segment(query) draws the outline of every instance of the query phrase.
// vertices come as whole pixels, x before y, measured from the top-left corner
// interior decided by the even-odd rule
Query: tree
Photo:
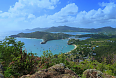
[[[20,41],[16,41],[16,38],[15,40],[12,36],[12,39],[11,37],[7,37],[2,41],[0,43],[0,59],[2,59],[2,63],[3,61],[5,66],[6,66],[11,62],[13,58],[18,56],[23,47],[24,43]]]
[[[2,41],[0,43],[0,58],[2,61],[2,62],[4,69],[4,74],[6,78],[11,78],[11,76],[15,78],[19,78],[18,77],[23,75],[26,74],[33,74],[36,70],[36,65],[38,61],[37,59],[36,61],[36,56],[33,56],[36,54],[30,53],[27,54],[24,50],[22,50],[24,43],[20,41],[15,41],[17,40],[11,37],[7,37]]]

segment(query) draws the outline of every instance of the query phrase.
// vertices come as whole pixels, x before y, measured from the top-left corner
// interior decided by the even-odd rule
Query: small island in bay
[[[69,36],[73,36],[72,35],[61,33],[53,33],[45,32],[35,31],[37,32],[27,33],[20,33],[16,35],[12,35],[9,37],[13,37],[17,38],[15,37],[28,38],[32,38],[43,39],[43,43],[42,41],[41,44],[44,44],[48,41],[52,40],[65,39],[71,37]]]

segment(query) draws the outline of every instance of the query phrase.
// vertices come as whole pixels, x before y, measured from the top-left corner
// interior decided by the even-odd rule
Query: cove
[[[24,38],[16,38],[18,42],[19,41],[24,42],[25,46],[24,44],[25,47],[23,47],[23,50],[27,51],[27,53],[31,53],[30,52],[38,54],[36,55],[39,56],[43,55],[43,51],[49,50],[48,51],[50,50],[53,54],[65,53],[70,51],[74,49],[76,47],[73,45],[68,45],[67,43],[68,39],[53,40],[49,41],[45,44],[40,44],[41,41],[42,43],[42,39],[38,39]]]

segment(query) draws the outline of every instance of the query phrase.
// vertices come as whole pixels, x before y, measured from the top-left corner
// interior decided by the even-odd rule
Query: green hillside
[[[69,38],[70,36],[71,35],[60,33],[55,34],[57,33],[54,34],[54,33],[45,32],[35,31],[37,32],[27,33],[20,33],[16,35],[11,35],[11,37],[19,37],[32,38],[43,39],[44,40],[44,44],[45,43],[50,40],[54,40],[61,39]]]
[[[45,30],[45,31],[52,32],[92,32],[96,33],[103,32],[112,33],[116,32],[116,28],[113,28],[109,26],[100,28],[95,28],[97,29],[93,28],[90,29],[86,28],[79,28],[66,26],[59,26],[57,27],[52,27]]]

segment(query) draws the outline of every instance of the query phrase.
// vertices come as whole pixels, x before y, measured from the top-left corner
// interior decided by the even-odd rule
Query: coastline
[[[73,50],[75,50],[77,47],[77,45],[73,44],[75,47]],[[70,51],[65,53],[65,54],[69,54],[72,50]]]
[[[37,39],[39,38],[31,38],[21,37],[17,37],[15,38],[19,38],[30,39]],[[40,40],[42,40],[43,43],[44,40],[43,39],[38,39]]]
[[[64,54],[69,54],[69,53],[77,48],[77,45],[73,44],[74,48],[71,50],[64,52]],[[20,37],[16,37],[18,38],[31,39],[38,39],[36,38],[30,38]],[[43,39],[39,39],[39,40],[43,40],[39,43],[41,44],[41,42],[45,41]],[[63,39],[59,39],[57,40],[61,40]],[[53,49],[53,51],[54,51],[54,50]]]
[[[31,38],[21,37],[17,37],[15,38],[20,38],[31,39],[38,39],[36,38]]]

